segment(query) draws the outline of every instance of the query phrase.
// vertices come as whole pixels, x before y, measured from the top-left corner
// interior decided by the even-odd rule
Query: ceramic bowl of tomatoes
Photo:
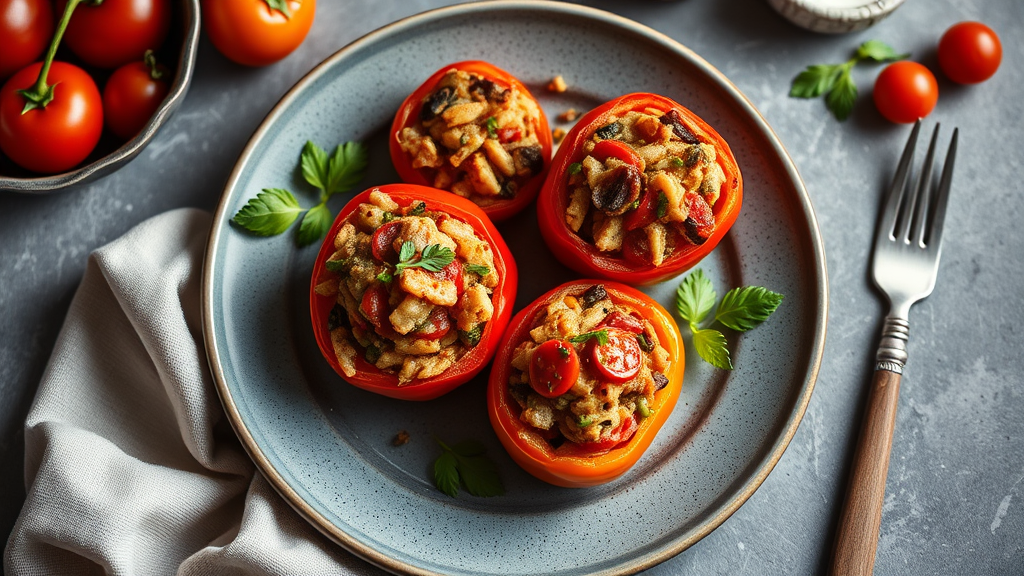
[[[0,191],[40,194],[81,186],[118,170],[143,150],[182,103],[192,78],[200,32],[200,0],[106,0],[97,6],[81,0],[0,0],[0,37]],[[44,83],[56,87],[46,105],[47,116],[22,112],[28,99],[17,91],[36,85],[51,41],[69,2],[75,3]],[[6,14],[30,15],[9,19]]]

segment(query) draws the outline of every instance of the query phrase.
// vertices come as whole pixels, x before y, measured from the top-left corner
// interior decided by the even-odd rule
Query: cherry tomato
[[[939,41],[938,54],[940,67],[949,79],[960,84],[972,84],[984,81],[993,76],[1001,63],[1002,47],[999,38],[992,29],[979,22],[960,22],[947,30]]]
[[[373,326],[379,330],[386,326],[390,326],[388,319],[390,313],[389,304],[389,293],[387,288],[382,284],[378,283],[373,285],[365,291],[360,304],[360,312]]]
[[[125,140],[131,139],[144,128],[169,92],[170,87],[167,80],[170,73],[164,66],[156,64],[149,55],[149,61],[132,62],[119,68],[110,76],[103,90],[103,107],[106,126],[116,135]]]
[[[877,108],[884,117],[895,123],[912,123],[926,116],[933,110],[938,98],[938,86],[934,76],[924,65],[911,61],[899,61],[889,65],[879,74],[874,86],[873,97]]]
[[[599,324],[598,329],[608,327],[620,329],[633,334],[641,334],[644,330],[644,326],[641,320],[629,314],[616,310],[606,316],[604,320]]]
[[[202,2],[204,26],[207,34],[214,45],[223,55],[235,62],[249,66],[264,66],[282,59],[295,50],[304,40],[314,20],[316,0],[286,0],[289,16],[275,8],[271,8],[269,0],[216,0]]]
[[[171,18],[171,0],[105,0],[97,5],[84,1],[76,7],[62,41],[79,57],[88,64],[102,68],[115,68],[137,60],[142,61],[145,51],[159,49],[168,34]],[[59,13],[63,13],[67,0],[58,2]]]
[[[548,340],[537,347],[533,352],[529,370],[530,385],[540,395],[549,398],[555,398],[567,392],[574,385],[580,374],[580,365],[578,356],[573,346],[566,342],[559,340]]]
[[[629,381],[637,375],[641,366],[643,355],[635,336],[627,331],[615,328],[606,328],[607,336],[607,343],[601,344],[594,338],[588,348],[589,360],[602,380],[613,383],[623,383]]]
[[[432,340],[443,338],[450,330],[452,325],[450,317],[443,307],[435,307],[431,312],[428,318],[426,326],[415,333],[417,338]]]
[[[393,221],[384,224],[376,229],[371,240],[371,250],[374,258],[381,262],[396,263],[398,260],[398,254],[393,245],[395,240],[401,231],[401,222]]]
[[[54,30],[54,19],[50,0],[0,0],[0,80],[4,79],[40,58],[52,38]]]
[[[54,88],[54,99],[44,108],[37,108],[21,114],[26,101],[16,90],[31,88],[37,79],[43,63],[31,64],[11,77],[0,90],[0,148],[9,158],[22,167],[35,172],[49,174],[63,172],[79,164],[92,152],[99,140],[103,125],[103,109],[99,91],[91,77],[83,70],[71,64],[53,61],[46,81]]]
[[[463,265],[456,260],[454,260],[437,272],[428,272],[428,274],[440,281],[452,281],[456,288],[457,295],[461,296],[464,291],[463,270]]]
[[[578,445],[584,451],[597,452],[606,452],[632,439],[638,429],[638,423],[634,415],[630,415],[628,418],[624,418],[617,427],[606,434],[604,434],[596,441]]]

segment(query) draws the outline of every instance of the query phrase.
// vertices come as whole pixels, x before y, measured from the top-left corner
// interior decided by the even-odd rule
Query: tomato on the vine
[[[168,78],[170,73],[165,66],[157,64],[151,52],[147,52],[145,59],[127,64],[117,69],[109,78],[104,88],[102,96],[105,122],[109,130],[121,138],[127,140],[132,138],[144,128],[169,92]]]
[[[971,84],[983,82],[994,75],[1000,65],[1002,56],[1002,47],[999,38],[991,28],[979,22],[968,22],[957,23],[947,30],[940,40],[938,47],[938,58],[941,69],[952,81],[962,84]]]
[[[0,81],[35,61],[40,57],[48,45],[54,31],[54,20],[50,0],[0,0]]]
[[[240,64],[251,66],[264,66],[282,59],[295,50],[304,40],[313,22],[316,5],[315,0],[217,0],[202,2],[204,27],[212,43],[226,57]]]
[[[70,169],[84,160],[98,143],[103,128],[103,108],[99,91],[93,79],[83,70],[71,64],[54,61],[49,69],[48,82],[53,88],[53,99],[43,108],[35,108],[22,113],[26,102],[17,90],[30,89],[36,82],[43,64],[36,63],[24,68],[9,79],[0,91],[0,149],[13,161],[24,168],[39,173],[57,173]]]
[[[84,2],[77,7],[68,25],[64,38],[66,45],[87,64],[103,68],[116,68],[133,61],[142,59],[146,50],[157,50],[168,34],[171,18],[171,0],[104,0],[99,5]],[[58,9],[62,13],[68,0],[59,0]]]
[[[884,117],[895,123],[912,123],[926,116],[933,110],[938,98],[938,86],[934,75],[924,66],[916,62],[903,60],[889,65],[880,73],[874,85],[873,98],[877,108]]]

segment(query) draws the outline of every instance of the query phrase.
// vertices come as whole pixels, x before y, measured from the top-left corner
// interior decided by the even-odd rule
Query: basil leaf
[[[329,196],[341,192],[347,191],[356,185],[364,176],[368,163],[368,148],[360,142],[347,142],[337,146],[329,162],[325,190]]]
[[[297,238],[297,242],[300,247],[309,245],[318,242],[330,229],[332,222],[332,216],[328,208],[323,204],[318,204],[307,211],[301,222]]]
[[[701,269],[697,269],[686,277],[679,285],[676,292],[676,307],[680,316],[692,325],[702,322],[712,308],[717,297],[710,280],[706,277]]]
[[[810,65],[793,79],[789,96],[803,98],[815,98],[833,89],[841,71],[842,65],[826,65]]]
[[[829,109],[838,120],[842,121],[847,119],[852,111],[858,94],[858,90],[852,79],[848,68],[840,74],[834,87],[826,96],[825,101]]]
[[[459,481],[458,462],[454,453],[444,450],[440,456],[434,461],[434,478],[435,484],[439,490],[453,498],[457,496],[459,489]]]
[[[910,53],[898,53],[891,47],[883,42],[876,40],[869,40],[860,45],[856,53],[857,58],[863,60],[869,59],[880,62],[905,59],[910,57]]]
[[[724,297],[716,312],[715,319],[730,328],[741,332],[749,330],[766,320],[776,310],[783,300],[783,295],[771,291],[759,286],[748,286],[730,290]]]
[[[700,357],[705,361],[720,369],[733,370],[726,339],[722,333],[716,330],[710,329],[701,329],[699,330],[694,330],[692,335],[694,346]]]
[[[468,457],[463,457],[456,454],[459,475],[468,492],[474,496],[483,497],[499,496],[504,494],[504,488],[497,471],[496,467],[493,462],[484,456]]]
[[[273,188],[263,190],[240,209],[232,219],[233,222],[251,233],[261,236],[274,236],[282,233],[294,222],[303,211],[295,197],[288,190]]]
[[[329,161],[326,152],[311,141],[307,141],[300,156],[300,161],[301,169],[304,179],[310,184],[322,190],[326,190],[329,179],[328,170],[328,165]]]

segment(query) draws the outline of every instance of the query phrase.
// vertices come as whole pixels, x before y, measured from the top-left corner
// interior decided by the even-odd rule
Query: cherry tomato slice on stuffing
[[[634,335],[624,330],[609,327],[606,331],[608,336],[607,343],[602,345],[596,339],[592,340],[588,350],[590,363],[595,369],[601,380],[613,383],[624,383],[635,377],[640,369],[642,361],[642,352]]]
[[[396,263],[398,259],[398,254],[394,247],[394,242],[401,230],[401,223],[397,221],[393,221],[384,224],[377,228],[373,234],[371,241],[371,250],[375,259],[382,262]]]
[[[627,231],[635,230],[643,227],[658,219],[657,216],[658,193],[645,189],[642,193],[639,206],[637,208],[626,213],[623,220],[623,224]]]
[[[629,314],[616,310],[607,315],[603,321],[599,324],[598,329],[607,327],[620,329],[633,334],[639,334],[644,332],[644,326],[641,320]]]
[[[461,296],[464,291],[463,268],[462,264],[456,259],[437,272],[427,272],[432,276],[440,281],[451,281],[455,284],[457,296]]]
[[[388,317],[390,313],[389,306],[389,293],[387,288],[382,284],[377,284],[373,285],[366,290],[363,295],[360,306],[360,312],[373,326],[379,330],[386,327],[390,328],[390,323]]]
[[[530,384],[537,393],[548,398],[555,398],[567,392],[575,383],[579,376],[580,370],[579,358],[573,346],[565,341],[557,340],[548,340],[534,350],[529,369]]]
[[[638,422],[633,414],[621,421],[619,425],[606,436],[603,435],[599,440],[579,445],[581,449],[594,452],[601,452],[610,450],[621,444],[630,440],[636,432],[638,428]]]
[[[433,340],[442,338],[451,330],[451,321],[449,316],[443,307],[435,307],[431,312],[428,318],[426,326],[421,330],[416,332],[415,336],[422,339]]]

